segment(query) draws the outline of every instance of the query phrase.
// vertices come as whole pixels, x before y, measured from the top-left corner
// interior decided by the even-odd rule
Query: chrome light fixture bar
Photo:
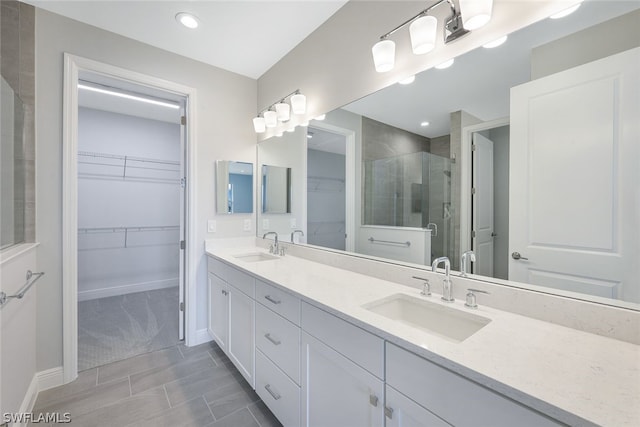
[[[452,42],[467,34],[471,30],[479,28],[487,23],[491,17],[493,0],[459,0],[459,10],[452,0],[438,0],[437,2],[407,20],[390,31],[382,35],[377,43],[373,46],[372,51],[376,72],[386,72],[393,69],[395,61],[395,43],[389,37],[409,24],[409,29],[413,53],[417,55],[428,53],[435,48],[438,21],[435,17],[427,14],[433,9],[444,3],[450,5],[451,13],[444,24],[443,33],[444,44]]]
[[[254,129],[256,133],[262,133],[266,131],[266,128],[273,128],[277,127],[278,123],[284,123],[290,120],[292,114],[306,114],[306,96],[300,93],[299,88],[297,90],[287,95],[259,112],[253,120]],[[288,98],[289,103],[286,102]]]

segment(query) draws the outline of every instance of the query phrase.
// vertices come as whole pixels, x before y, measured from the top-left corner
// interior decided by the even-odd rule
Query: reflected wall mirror
[[[253,213],[253,163],[220,160],[216,162],[216,212],[220,214],[226,213],[231,214]]]
[[[640,78],[640,51],[635,28],[640,17],[640,3],[620,1],[587,1],[575,13],[560,20],[546,19],[509,35],[506,43],[493,49],[479,48],[457,58],[451,68],[425,70],[408,86],[396,84],[327,114],[324,122],[312,121],[307,129],[297,128],[295,146],[286,154],[291,168],[304,174],[306,185],[292,193],[303,200],[304,208],[294,214],[305,236],[300,243],[348,251],[426,266],[436,257],[449,256],[455,270],[460,270],[461,254],[472,249],[477,258],[468,271],[481,280],[524,287],[612,305],[639,308],[640,213],[637,187],[640,164],[637,92]],[[282,138],[271,138],[258,145],[258,157],[273,160],[275,144],[282,144]],[[338,153],[339,134],[352,134],[354,144],[353,155]],[[278,233],[291,233],[292,224],[283,223]],[[342,218],[336,213],[352,209],[353,215]],[[613,34],[628,34],[623,44]],[[324,213],[318,206],[333,206]]]

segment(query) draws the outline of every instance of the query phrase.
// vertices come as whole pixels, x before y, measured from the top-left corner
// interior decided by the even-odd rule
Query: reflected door
[[[510,183],[518,183],[510,188],[510,254],[509,279],[606,297],[638,302],[640,298],[637,282],[640,272],[639,225],[640,219],[638,185],[640,181],[639,104],[640,48],[628,51],[513,88],[511,94],[511,120]]]
[[[472,193],[473,207],[473,229],[472,234],[473,250],[477,256],[473,273],[494,278],[494,168],[493,162],[494,154],[493,141],[476,132],[473,136],[473,189]]]

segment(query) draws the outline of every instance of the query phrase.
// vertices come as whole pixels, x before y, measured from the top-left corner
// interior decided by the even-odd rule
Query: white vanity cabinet
[[[386,384],[423,407],[428,413],[436,416],[447,423],[437,424],[406,424],[411,425],[444,426],[448,423],[457,427],[491,426],[496,427],[556,427],[563,425],[539,413],[517,403],[457,374],[392,344],[386,342]],[[393,407],[393,402],[387,401],[387,407],[395,413],[404,411]]]
[[[302,426],[311,427],[337,426],[380,427],[384,426],[384,411],[383,352],[383,340],[309,304],[302,303],[301,391],[301,407]],[[364,364],[375,371],[376,375],[363,367]]]
[[[254,300],[255,280],[252,276],[218,261],[209,259],[208,265],[209,321],[208,330],[210,334],[251,386],[255,386],[255,304]]]
[[[396,390],[388,384],[385,388],[385,407],[386,427],[451,427],[451,425],[416,403]]]

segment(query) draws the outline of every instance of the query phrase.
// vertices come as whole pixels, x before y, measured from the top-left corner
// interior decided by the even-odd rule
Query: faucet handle
[[[475,293],[491,294],[489,292],[482,290],[469,288],[466,297],[465,307],[476,309],[478,307]]]
[[[420,294],[424,296],[431,296],[431,293],[429,279],[420,277],[418,276],[412,276],[412,278],[423,281],[423,288]]]

